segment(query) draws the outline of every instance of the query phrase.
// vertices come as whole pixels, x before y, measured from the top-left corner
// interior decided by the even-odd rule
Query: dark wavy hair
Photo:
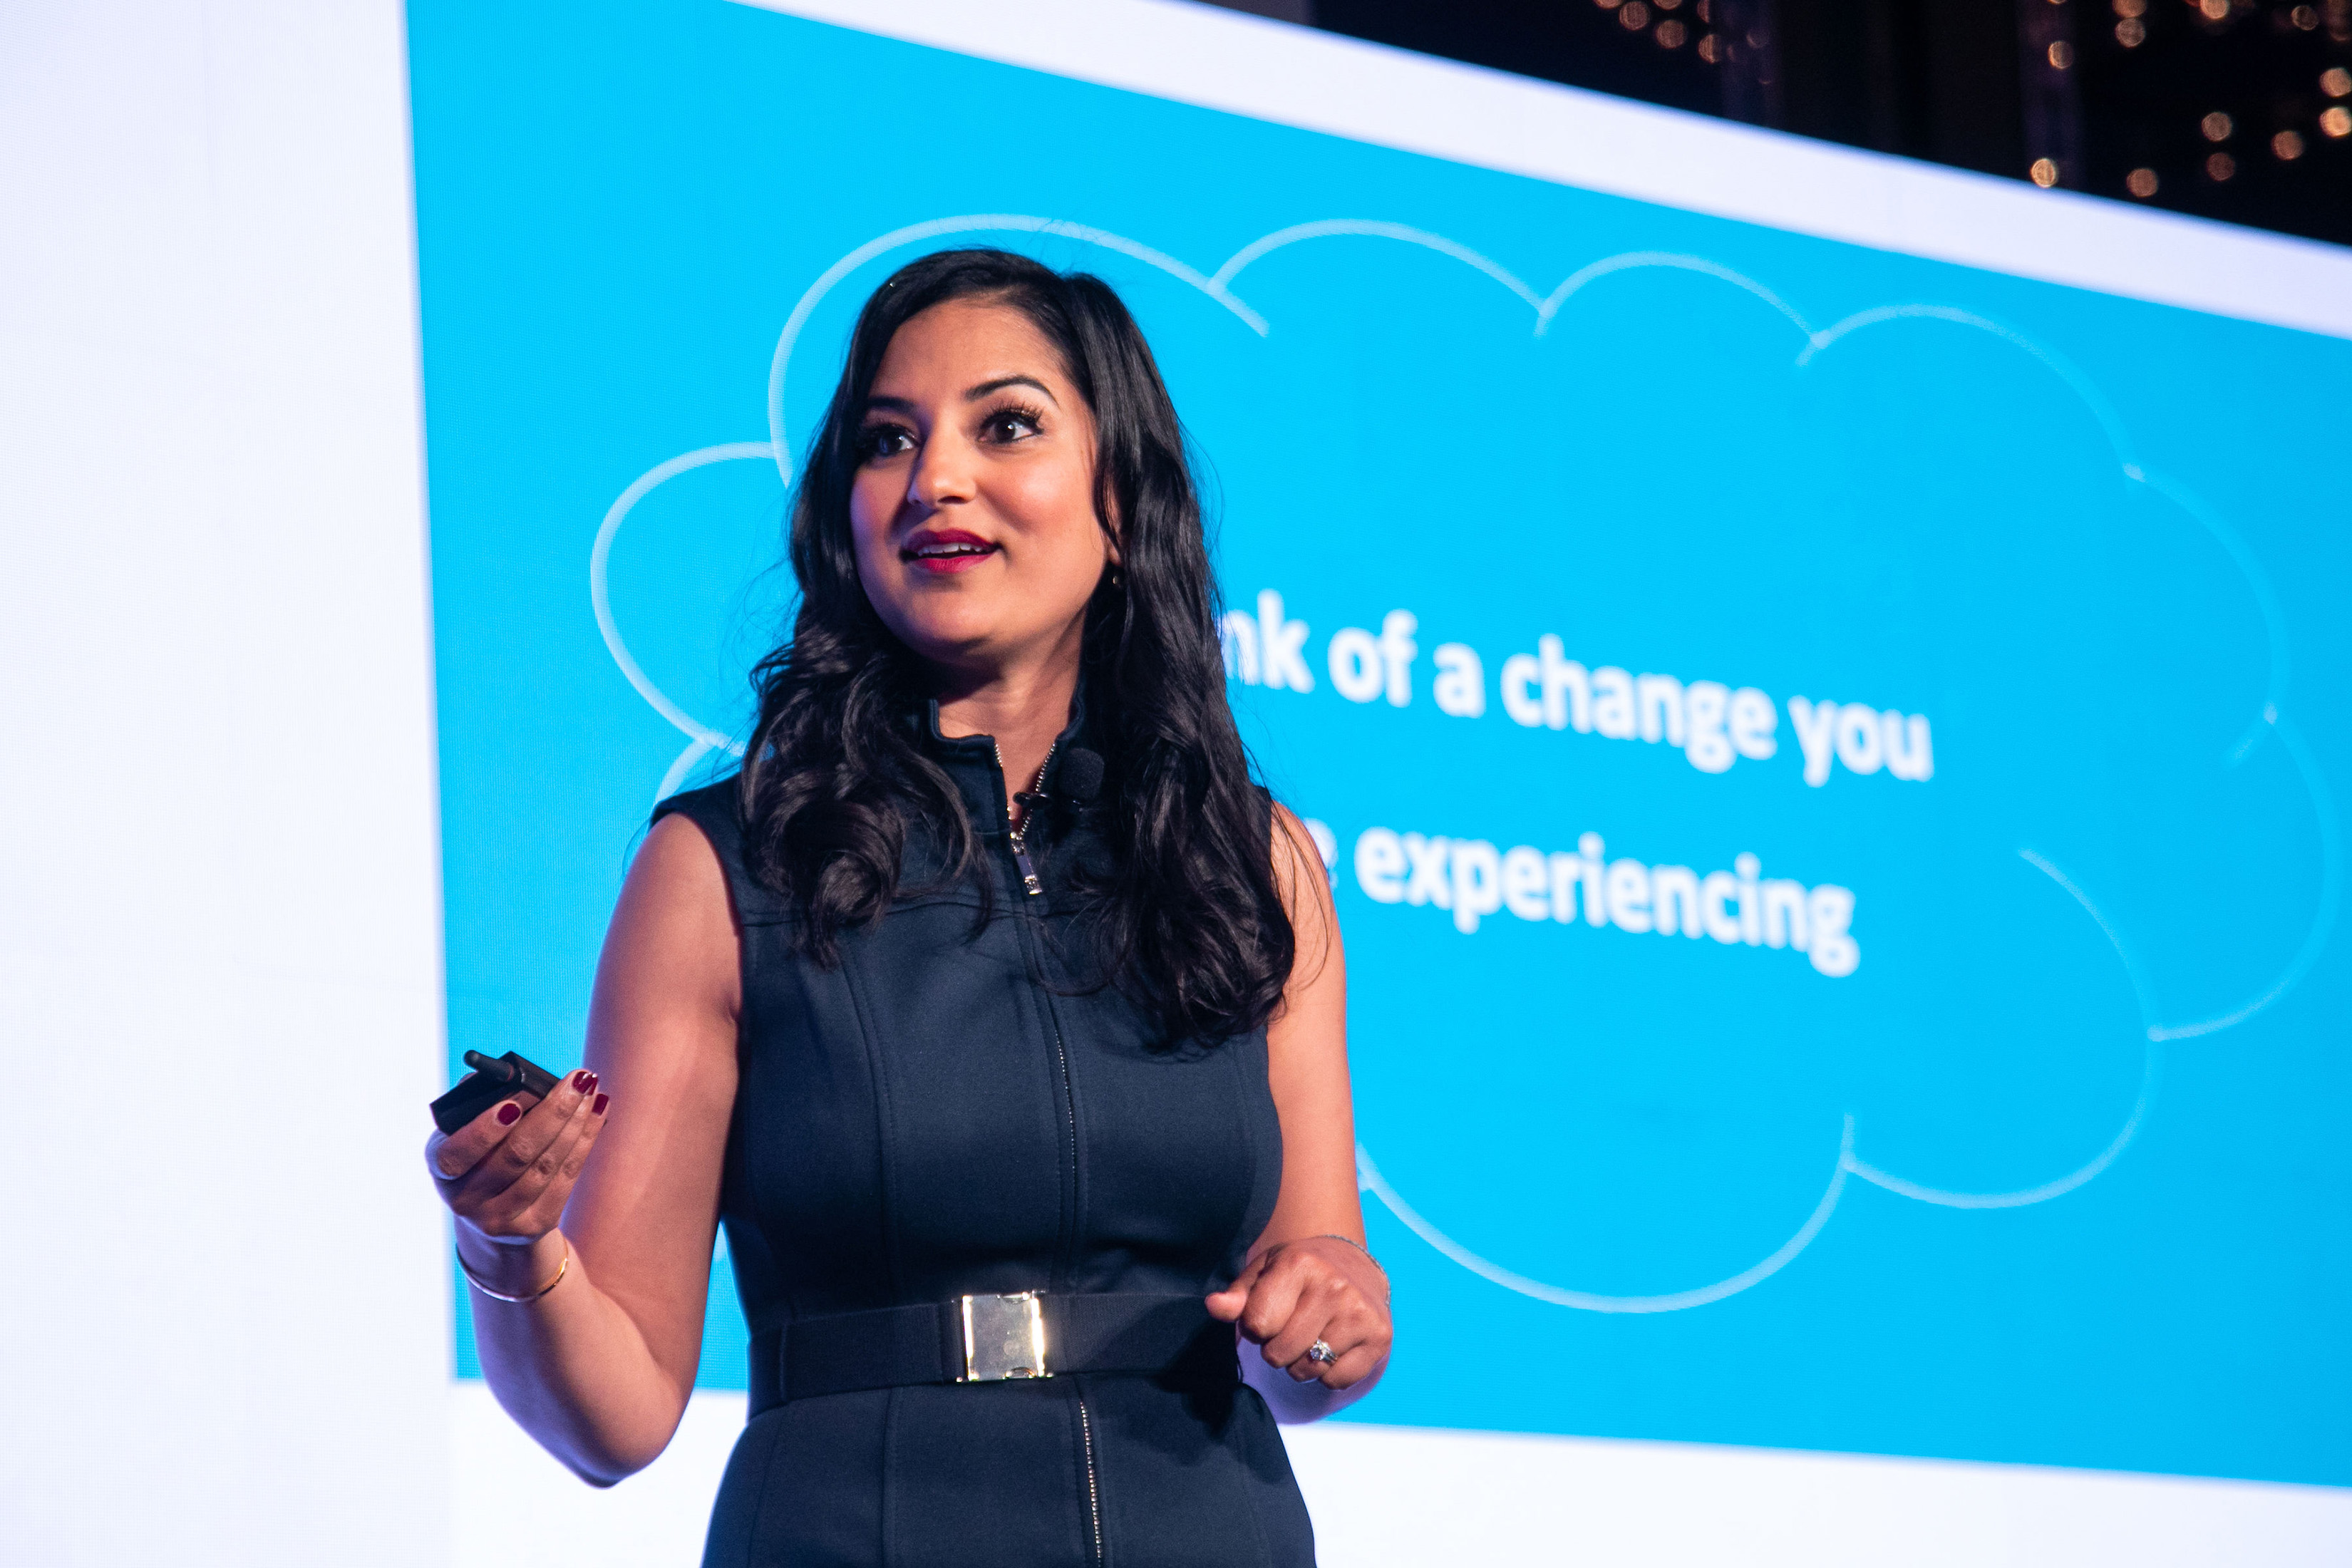
[[[866,402],[887,347],[902,324],[950,300],[981,300],[1019,310],[1054,347],[1095,417],[1097,521],[1118,539],[1121,572],[1106,572],[1087,607],[1081,658],[1089,738],[1105,757],[1105,781],[1090,815],[1109,853],[1083,880],[1099,974],[1155,1012],[1171,1037],[1219,1039],[1260,1027],[1278,1007],[1297,942],[1273,874],[1267,817],[1225,697],[1215,585],[1181,427],[1144,336],[1113,289],[1090,274],[1062,274],[1011,252],[971,248],[928,255],[900,268],[866,300],[793,504],[789,554],[803,596],[791,639],[753,670],[760,711],[739,784],[748,864],[755,876],[798,905],[802,950],[827,967],[838,963],[842,930],[881,918],[897,892],[910,829],[928,822],[945,843],[950,880],[967,874],[980,851],[956,788],[909,721],[929,694],[930,673],[875,612],[859,578],[848,512]]]

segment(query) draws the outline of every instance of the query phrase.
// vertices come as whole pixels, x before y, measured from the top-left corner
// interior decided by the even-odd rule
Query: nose
[[[943,422],[923,444],[910,470],[907,500],[909,505],[927,513],[972,499],[975,485],[970,444]]]

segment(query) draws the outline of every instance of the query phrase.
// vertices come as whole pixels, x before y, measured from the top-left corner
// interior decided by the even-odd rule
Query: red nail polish
[[[584,1094],[593,1088],[596,1080],[596,1075],[585,1069],[581,1069],[572,1076],[572,1086],[575,1090]]]
[[[592,1114],[604,1115],[609,1102],[609,1095],[600,1092],[595,1095],[592,1107]]]
[[[522,1114],[521,1109],[518,1103],[510,1100],[500,1104],[495,1116],[500,1125],[512,1125]]]

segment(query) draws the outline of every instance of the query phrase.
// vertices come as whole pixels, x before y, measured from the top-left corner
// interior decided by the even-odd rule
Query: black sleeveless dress
[[[1035,1568],[1312,1564],[1312,1531],[1275,1423],[1260,1396],[1239,1382],[1232,1329],[1206,1318],[1197,1300],[1233,1279],[1271,1215],[1280,1180],[1281,1143],[1262,1032],[1210,1047],[1171,1040],[1113,987],[1085,990],[1086,915],[1069,896],[1069,869],[1099,846],[1082,811],[1039,809],[1025,837],[1042,892],[1026,891],[1006,833],[1006,784],[988,738],[940,738],[935,710],[916,726],[961,791],[995,895],[984,925],[977,882],[903,894],[877,926],[845,932],[841,965],[826,970],[794,952],[791,907],[745,874],[732,780],[666,800],[655,816],[687,815],[707,835],[727,873],[740,939],[740,1081],[724,1170],[722,1216],[753,1345],[751,1416],[725,1472],[707,1541],[706,1568],[793,1564]],[[958,1298],[1039,1291],[1057,1317],[1045,1377],[964,1383]],[[902,888],[933,879],[941,857],[935,838],[911,833]],[[1065,733],[1045,784],[1049,795],[1072,734]],[[1066,1352],[1097,1370],[1055,1367]]]

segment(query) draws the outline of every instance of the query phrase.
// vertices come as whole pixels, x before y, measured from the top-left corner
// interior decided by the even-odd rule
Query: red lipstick
[[[938,529],[925,528],[911,533],[899,549],[900,558],[928,573],[946,574],[972,569],[996,553],[998,547],[971,531],[951,528]]]

